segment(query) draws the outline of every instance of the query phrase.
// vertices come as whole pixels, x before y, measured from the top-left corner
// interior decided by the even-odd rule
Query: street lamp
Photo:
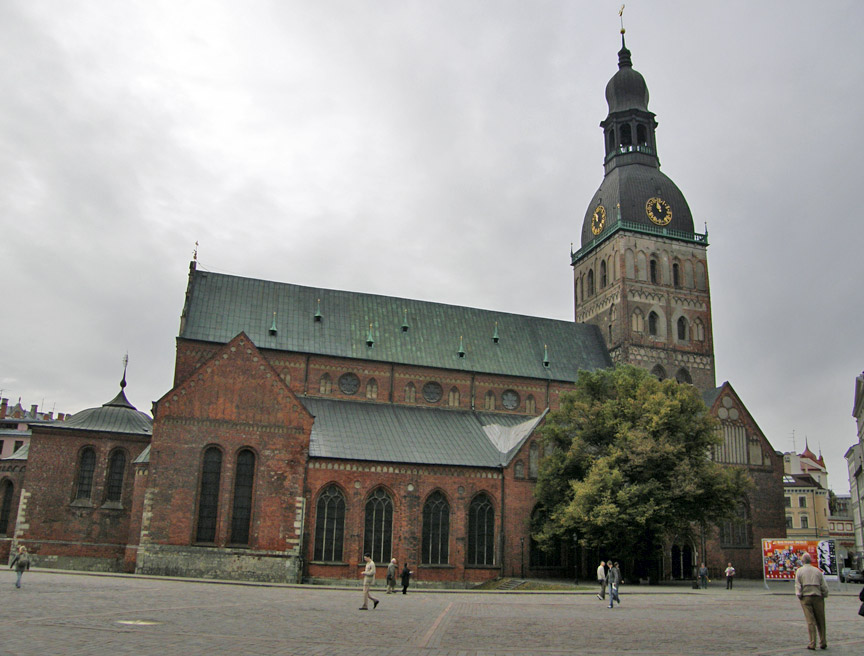
[[[521,555],[520,559],[521,561],[521,572],[520,576],[524,579],[524,537],[520,537],[520,541]]]

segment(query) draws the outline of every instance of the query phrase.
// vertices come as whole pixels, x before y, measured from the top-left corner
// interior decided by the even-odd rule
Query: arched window
[[[536,412],[536,403],[533,395],[529,395],[525,401],[525,410],[527,414],[532,414]]]
[[[391,560],[393,508],[392,500],[384,489],[378,487],[366,501],[365,513],[364,553],[370,553],[373,561],[384,563]]]
[[[6,535],[8,532],[14,489],[13,483],[9,479],[5,479],[0,486],[0,535]]]
[[[86,447],[81,452],[79,459],[79,463],[76,493],[76,500],[91,500],[93,479],[96,457],[95,452],[91,447]]]
[[[404,394],[406,403],[416,403],[416,389],[415,385],[411,382],[406,384]]]
[[[659,281],[657,260],[652,258],[649,263],[650,282],[656,285]]]
[[[686,318],[682,316],[677,321],[677,336],[679,341],[685,341],[688,339],[687,330],[688,326]]]
[[[659,364],[652,367],[651,374],[660,380],[665,380],[667,376],[665,369]]]
[[[529,478],[536,479],[539,473],[539,446],[537,442],[533,442],[530,446],[529,451]]]
[[[514,467],[514,474],[515,478],[520,479],[524,479],[524,464],[521,460],[517,461]]]
[[[693,335],[695,340],[700,341],[704,341],[705,337],[704,325],[701,320],[697,318],[693,326]]]
[[[604,259],[600,264],[600,288],[602,289],[606,287],[607,283],[607,265]]]
[[[636,279],[643,281],[647,281],[647,259],[644,253],[640,251],[636,256]]]
[[[460,403],[460,394],[458,388],[452,387],[449,392],[448,399],[448,405],[451,407],[459,407]]]
[[[639,145],[648,146],[647,139],[647,131],[645,126],[640,123],[637,127],[637,144]]]
[[[346,506],[344,496],[336,485],[330,485],[319,496],[316,508],[315,543],[313,559],[317,561],[332,562],[341,562],[343,558],[344,524]]]
[[[123,482],[125,470],[126,457],[124,452],[120,449],[113,451],[109,459],[109,465],[106,490],[106,500],[110,502],[117,502],[121,501],[123,489]]]
[[[681,286],[680,265],[677,263],[673,263],[672,273],[673,275],[673,286],[677,288]]]
[[[594,277],[593,270],[589,270],[587,275],[587,279],[588,295],[589,297],[593,296],[595,292],[594,281]]]
[[[697,290],[704,291],[707,289],[707,280],[706,271],[704,266],[701,262],[697,262],[695,266],[695,285]]]
[[[636,271],[635,260],[633,251],[629,249],[625,251],[625,277],[632,279],[636,278]]]
[[[332,380],[328,373],[324,373],[319,380],[319,394],[330,394],[332,389]]]
[[[377,400],[378,392],[378,385],[376,380],[373,378],[367,382],[366,389],[366,398],[369,400]]]
[[[687,369],[682,367],[676,373],[676,381],[680,383],[685,383],[692,384],[692,378]]]
[[[615,132],[614,127],[609,130],[608,136],[609,152],[614,151],[616,147]]]
[[[449,561],[449,526],[450,510],[448,502],[441,492],[437,491],[430,495],[424,506],[423,511],[422,545],[421,564],[446,565]]]
[[[627,146],[632,145],[632,130],[630,124],[625,124],[621,126],[620,132],[621,134],[620,144],[623,146]]]
[[[485,410],[495,410],[496,404],[496,398],[494,392],[490,390],[486,393],[484,401],[485,401]]]
[[[644,316],[642,312],[639,308],[636,308],[631,316],[631,328],[633,332],[644,332]]]
[[[467,559],[469,565],[494,565],[494,511],[491,501],[487,495],[481,493],[473,499],[469,507],[468,530],[468,550]]]
[[[654,336],[658,335],[659,322],[659,318],[657,313],[651,311],[648,316],[648,331],[650,335]]]
[[[230,543],[235,544],[249,544],[249,539],[255,469],[255,455],[250,449],[243,449],[238,453],[237,458],[232,515],[231,536]]]
[[[215,542],[218,510],[218,499],[221,475],[222,453],[217,447],[208,447],[204,454],[200,485],[196,542]]]
[[[692,289],[695,285],[694,280],[694,274],[692,262],[687,259],[684,263],[684,287]]]
[[[731,519],[724,522],[720,527],[721,539],[721,544],[725,547],[751,547],[750,526],[748,507],[745,503],[741,503],[736,510],[735,516]],[[802,528],[806,528],[803,521],[807,517],[802,515]]]

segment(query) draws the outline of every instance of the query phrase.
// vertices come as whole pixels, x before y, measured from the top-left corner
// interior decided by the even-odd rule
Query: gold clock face
[[[602,205],[598,205],[593,214],[591,222],[591,230],[594,235],[599,235],[605,227],[606,215],[606,210]]]
[[[668,203],[664,200],[658,197],[653,197],[648,200],[646,204],[646,212],[650,220],[657,225],[664,226],[670,223],[672,216],[672,212]]]

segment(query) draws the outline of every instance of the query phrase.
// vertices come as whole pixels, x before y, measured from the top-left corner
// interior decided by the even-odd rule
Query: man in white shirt
[[[603,600],[605,599],[605,594],[607,582],[606,583],[607,577],[605,566],[605,564],[602,560],[597,569],[597,578],[600,588],[600,593],[597,595],[598,599]]]
[[[375,580],[376,567],[369,553],[364,554],[364,559],[366,563],[362,576],[363,576],[363,605],[358,609],[363,610],[368,610],[368,602],[371,598],[373,602],[373,610],[377,607],[379,600],[372,596],[369,592],[370,587]]]

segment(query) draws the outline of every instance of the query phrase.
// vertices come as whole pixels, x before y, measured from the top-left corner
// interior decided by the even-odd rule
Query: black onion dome
[[[52,422],[51,426],[57,428],[144,435],[152,435],[152,418],[148,415],[139,411],[130,403],[122,389],[118,395],[113,399],[100,407],[85,409],[61,421]]]
[[[619,219],[619,205],[621,221],[638,224],[657,229],[665,228],[686,233],[694,233],[693,218],[687,201],[674,182],[657,168],[650,166],[632,164],[614,168],[606,176],[589,204],[584,218],[581,239],[581,245],[585,246],[615,225]],[[658,226],[651,222],[646,210],[646,202],[652,198],[660,198],[668,203],[673,216],[667,226]],[[603,230],[596,236],[592,231],[592,218],[597,207],[602,204],[606,211],[606,221]]]
[[[605,94],[610,114],[633,109],[648,111],[649,92],[643,76],[632,68],[631,54],[624,44],[622,36],[622,48],[619,52],[619,69],[607,84]]]

